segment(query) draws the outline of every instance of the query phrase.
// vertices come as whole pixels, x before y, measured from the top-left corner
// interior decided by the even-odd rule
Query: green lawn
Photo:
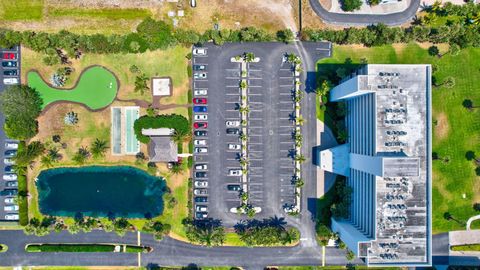
[[[429,56],[427,50],[415,44],[387,46],[368,48],[361,48],[357,46],[335,46],[332,58],[322,60],[318,64],[343,64],[348,57],[353,64],[359,64],[362,58],[369,63],[386,64],[392,63],[405,64],[409,63],[414,64],[418,63],[432,64],[439,68],[435,74],[437,81],[441,82],[448,76],[453,76],[455,80],[455,87],[451,89],[440,87],[432,89],[433,119],[433,150],[442,158],[448,157],[449,162],[433,161],[433,218],[433,232],[437,233],[466,228],[463,223],[471,216],[477,214],[472,207],[473,203],[480,202],[480,177],[475,175],[475,164],[465,158],[466,151],[473,151],[480,157],[480,108],[475,108],[472,112],[462,107],[462,102],[467,99],[471,100],[476,107],[480,104],[480,92],[478,86],[478,79],[480,75],[480,49],[476,48],[463,49],[457,57],[447,54],[440,58]],[[447,211],[460,222],[444,220],[443,216]]]
[[[94,110],[103,108],[112,103],[116,96],[118,89],[118,83],[114,74],[102,67],[98,66],[94,66],[85,70],[80,77],[78,82],[73,89],[58,89],[50,87],[37,72],[32,71],[27,74],[28,85],[38,91],[44,100],[43,107],[48,105],[57,101],[69,101],[83,104],[89,108]]]
[[[0,20],[10,21],[27,20],[38,20],[42,19],[43,15],[44,0],[0,0]]]
[[[469,245],[465,245],[451,246],[451,250],[454,251],[480,251],[480,244],[471,244]]]

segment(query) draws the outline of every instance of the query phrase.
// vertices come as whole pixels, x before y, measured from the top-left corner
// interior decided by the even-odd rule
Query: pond
[[[88,167],[47,169],[41,172],[36,181],[39,197],[39,204],[40,212],[45,215],[74,217],[75,216],[109,217],[144,218],[154,217],[162,214],[164,205],[162,197],[167,188],[164,179],[152,176],[141,170],[132,167],[122,166],[109,167],[95,166]]]

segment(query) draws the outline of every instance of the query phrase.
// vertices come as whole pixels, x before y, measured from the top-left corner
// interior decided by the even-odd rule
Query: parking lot
[[[12,173],[6,173],[6,171],[12,171],[12,166],[11,159],[16,153],[17,141],[7,139],[3,130],[4,122],[4,116],[0,113],[0,156],[1,160],[0,165],[0,177],[0,221],[14,221],[18,220],[18,206],[15,202],[14,198],[16,197],[18,183],[16,179],[16,175]],[[20,83],[20,57],[21,55],[19,47],[15,47],[10,49],[0,49],[0,59],[1,63],[0,68],[0,92],[3,92],[6,86]]]
[[[237,207],[241,204],[238,187],[244,187],[240,176],[231,176],[231,170],[241,170],[240,162],[241,150],[235,146],[241,144],[240,136],[242,127],[231,124],[241,121],[240,105],[241,99],[240,80],[245,79],[248,85],[248,105],[249,109],[247,126],[248,168],[246,183],[249,197],[249,203],[262,209],[257,218],[284,215],[283,207],[295,203],[295,188],[293,183],[294,167],[293,153],[294,149],[294,108],[293,93],[295,82],[291,64],[285,61],[284,55],[292,53],[299,54],[294,46],[277,43],[248,43],[246,44],[227,44],[223,46],[206,45],[200,49],[200,53],[194,53],[193,60],[194,72],[193,89],[194,93],[195,103],[201,102],[206,104],[194,104],[194,115],[207,115],[207,120],[195,120],[195,122],[205,122],[193,127],[195,132],[202,130],[206,131],[205,136],[194,136],[194,140],[202,150],[195,148],[194,158],[195,162],[194,178],[197,185],[208,185],[202,199],[195,198],[195,207],[205,206],[197,218],[208,217],[222,219],[224,224],[231,225],[243,217],[230,212]],[[246,53],[251,52],[260,59],[257,63],[247,63],[247,74],[242,74],[241,63],[232,62],[232,57]],[[324,43],[310,43],[307,48],[315,53]]]

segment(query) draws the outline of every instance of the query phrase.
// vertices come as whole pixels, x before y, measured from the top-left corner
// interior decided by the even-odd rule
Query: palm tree
[[[306,160],[305,156],[302,154],[298,154],[296,155],[295,156],[295,161],[297,161],[301,163],[305,162]]]
[[[176,162],[177,163],[174,163],[170,169],[170,171],[174,174],[179,174],[183,171],[184,167],[183,166],[182,167],[180,163]]]
[[[304,182],[302,178],[298,178],[295,182],[295,186],[298,188],[299,188],[303,187],[305,183]]]
[[[79,120],[78,118],[78,114],[72,111],[70,112],[69,112],[65,115],[64,120],[65,124],[70,125],[75,125],[77,124]]]
[[[444,86],[447,88],[453,88],[455,85],[455,81],[454,77],[450,76],[446,78],[442,84]]]
[[[78,164],[84,164],[89,157],[90,155],[90,151],[89,153],[88,148],[81,146],[83,147],[79,148],[77,152],[72,159]]]
[[[255,58],[255,57],[254,53],[250,52],[246,52],[244,55],[244,58],[246,62],[253,62]]]
[[[182,143],[185,139],[186,141],[187,134],[185,132],[175,129],[171,137],[174,142],[178,144],[178,143]]]
[[[46,156],[42,156],[41,161],[41,163],[44,167],[49,168],[53,166],[53,161],[49,155],[44,155]]]
[[[219,226],[214,226],[214,224],[208,224],[204,226],[201,226],[203,227],[197,229],[197,233],[198,241],[201,243],[207,245],[205,246],[219,245],[223,244],[225,239],[225,231],[223,227]]]
[[[287,60],[292,63],[293,63],[297,60],[297,56],[293,53],[289,54]]]
[[[296,117],[296,122],[299,124],[297,125],[303,126],[303,125],[305,121],[305,120],[302,115],[298,115],[300,116]]]
[[[108,145],[107,141],[103,140],[101,140],[97,138],[93,143],[91,146],[91,151],[93,155],[95,158],[102,157],[104,156],[107,149],[108,149]]]
[[[348,135],[346,131],[343,129],[341,129],[338,131],[337,138],[340,142],[344,142],[348,139]]]
[[[472,110],[476,107],[473,106],[473,101],[469,99],[465,99],[462,103],[463,107],[470,111],[474,111]]]
[[[240,140],[242,141],[246,141],[247,139],[247,135],[243,133],[241,133],[240,136]]]
[[[243,106],[239,108],[239,112],[242,113],[248,113],[250,110],[248,106]]]
[[[49,149],[47,154],[50,159],[54,162],[55,162],[59,161],[62,157],[57,148],[55,147],[51,149]]]

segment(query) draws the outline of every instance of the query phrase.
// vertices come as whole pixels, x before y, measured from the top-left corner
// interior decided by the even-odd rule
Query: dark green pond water
[[[68,216],[72,217],[79,215],[97,217],[118,217],[135,218],[154,217],[163,213],[163,201],[162,196],[166,189],[166,185],[163,179],[152,176],[145,172],[136,168],[123,166],[110,167],[90,166],[92,167],[68,168],[58,168],[45,170],[41,172],[36,183],[39,195],[39,206],[42,214],[56,216]]]

